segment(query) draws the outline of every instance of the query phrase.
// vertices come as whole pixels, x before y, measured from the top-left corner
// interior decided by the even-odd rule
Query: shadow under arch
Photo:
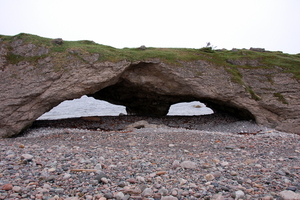
[[[211,109],[212,109],[213,113],[218,113],[227,114],[235,117],[242,120],[255,120],[255,116],[246,108],[241,107],[238,105],[236,105],[230,101],[225,101],[211,98],[207,98],[199,97],[191,95],[171,95],[160,94],[155,91],[150,91],[146,89],[140,85],[135,85],[125,80],[122,80],[114,85],[109,86],[93,94],[88,95],[96,99],[103,100],[116,105],[121,105],[125,106],[128,115],[151,116],[166,116],[168,113],[171,106],[178,103],[187,102],[198,101],[204,104]]]

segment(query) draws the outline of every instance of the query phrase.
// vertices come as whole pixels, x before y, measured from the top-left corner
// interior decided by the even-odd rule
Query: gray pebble
[[[30,161],[33,159],[33,156],[29,154],[23,154],[22,153],[21,158],[25,160]]]
[[[158,194],[159,192],[162,196],[166,196],[168,194],[168,190],[164,188],[160,188],[162,189],[159,189]]]
[[[122,181],[118,183],[118,186],[123,188],[124,187],[126,186],[126,182]]]
[[[236,200],[240,199],[244,199],[242,198],[246,195],[245,194],[242,190],[239,190],[235,192],[235,198]]]
[[[125,197],[124,193],[120,192],[118,192],[115,196],[116,200],[120,200],[124,198]]]
[[[104,197],[108,199],[112,199],[113,198],[113,194],[110,192],[108,192],[104,194]]]
[[[151,197],[153,194],[153,190],[151,188],[147,188],[143,190],[142,195],[144,197]]]
[[[96,181],[97,179],[99,183],[104,182],[100,179],[104,178],[108,178],[106,174],[103,172],[98,172],[98,174],[95,178]]]
[[[173,196],[165,196],[160,199],[162,200],[178,200],[178,198]]]
[[[179,165],[183,168],[188,169],[194,169],[198,166],[197,165],[195,162],[191,161],[184,161]]]

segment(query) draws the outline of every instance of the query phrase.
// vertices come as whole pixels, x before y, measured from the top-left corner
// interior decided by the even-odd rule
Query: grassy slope
[[[29,34],[21,33],[15,36],[6,36],[0,35],[0,38],[5,42],[10,42],[17,38],[23,39],[24,43],[32,43],[41,46],[41,45],[51,49],[51,54],[60,56],[69,54],[69,50],[80,50],[80,53],[96,53],[100,54],[99,59],[101,61],[118,61],[126,59],[126,60],[133,61],[145,60],[153,58],[158,58],[167,63],[172,64],[175,66],[181,66],[178,61],[184,61],[205,60],[213,64],[224,67],[233,75],[232,79],[243,84],[241,75],[237,69],[240,68],[272,68],[276,66],[282,67],[284,72],[289,72],[293,73],[296,79],[300,80],[300,54],[294,55],[286,54],[279,52],[259,52],[247,50],[227,51],[216,51],[206,48],[198,49],[176,48],[148,48],[145,50],[141,50],[138,48],[130,48],[118,49],[108,46],[97,44],[92,41],[66,41],[61,45],[52,44],[52,39],[37,36]],[[256,67],[247,66],[241,66],[233,65],[227,62],[228,59],[235,60],[247,59],[252,60],[258,60],[261,65]],[[39,58],[26,58],[15,55],[11,53],[7,57],[11,63],[16,63],[21,60],[34,60]]]

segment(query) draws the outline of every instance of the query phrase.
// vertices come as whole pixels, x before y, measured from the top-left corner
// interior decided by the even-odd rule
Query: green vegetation
[[[280,101],[284,104],[288,104],[288,103],[284,97],[281,93],[274,93],[274,97],[277,97],[279,101]]]
[[[36,62],[41,58],[45,57],[45,55],[40,56],[26,57],[19,55],[14,54],[11,52],[9,52],[6,56],[7,60],[9,60],[10,64],[17,64],[21,61]]]
[[[213,47],[204,47],[199,50],[207,53],[215,53],[215,51],[211,48]]]
[[[60,70],[64,68],[65,56],[72,55],[80,57],[81,55],[93,53],[99,54],[99,61],[110,61],[114,62],[124,60],[133,61],[131,62],[153,59],[158,59],[175,67],[182,67],[181,61],[187,61],[204,60],[207,62],[220,67],[224,67],[228,72],[232,74],[232,80],[245,86],[246,90],[251,94],[252,98],[257,100],[260,98],[242,81],[242,76],[238,69],[241,68],[256,68],[273,69],[279,66],[283,73],[284,72],[292,73],[296,79],[300,80],[300,54],[292,55],[279,52],[258,52],[244,49],[232,51],[222,50],[216,50],[209,46],[198,49],[176,48],[146,48],[144,51],[139,48],[127,48],[119,49],[95,43],[95,42],[86,40],[78,41],[63,41],[63,45],[58,45],[51,41],[54,39],[45,38],[34,35],[23,33],[21,33],[15,36],[6,36],[0,35],[0,40],[9,43],[17,39],[22,39],[23,44],[30,43],[40,46],[46,47],[50,49],[50,55],[57,58],[57,64],[60,66],[55,70]],[[10,52],[7,56],[7,58],[13,65],[23,60],[34,61],[38,59],[19,56]],[[260,66],[245,64],[244,66],[231,64],[228,60],[257,60]],[[268,80],[272,83],[272,79],[271,75],[266,75]],[[201,76],[202,72],[197,72],[196,76]],[[277,93],[276,97],[281,98]]]
[[[19,63],[19,62],[24,60],[25,58],[23,56],[12,54],[14,53],[9,52],[6,56],[6,59],[10,61],[11,64],[15,64]]]
[[[235,60],[247,59],[250,60],[258,60],[262,65],[257,67],[266,68],[272,68],[276,66],[282,67],[284,71],[294,73],[297,78],[300,79],[299,69],[300,63],[300,54],[292,55],[279,52],[258,52],[242,49],[244,50],[230,51],[223,50],[221,51],[212,49],[212,47],[205,47],[198,49],[176,48],[146,48],[146,50],[141,50],[138,48],[128,48],[118,49],[108,46],[98,44],[92,41],[85,40],[79,41],[63,41],[63,45],[58,45],[52,42],[53,39],[45,38],[34,35],[23,33],[21,33],[15,36],[6,36],[0,35],[0,39],[4,41],[11,42],[17,39],[22,39],[24,44],[29,43],[50,48],[51,52],[70,54],[69,50],[79,50],[81,54],[88,53],[97,53],[101,55],[99,59],[102,60],[112,61],[127,60],[132,61],[145,60],[155,58],[157,58],[168,63],[178,63],[178,61],[187,61],[202,60],[225,67],[233,68],[240,67],[245,68],[254,67],[248,66],[235,66],[227,62],[228,59]]]

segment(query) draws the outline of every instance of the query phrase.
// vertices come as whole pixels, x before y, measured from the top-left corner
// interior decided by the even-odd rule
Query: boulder
[[[142,51],[135,49],[117,49],[87,41],[78,41],[77,43],[65,41],[58,45],[49,39],[27,34],[20,34],[15,36],[0,36],[0,137],[8,137],[19,134],[23,130],[30,126],[37,118],[63,101],[78,98],[85,94],[114,104],[126,106],[127,114],[136,115],[163,116],[167,114],[171,105],[180,102],[201,101],[216,112],[224,112],[246,120],[255,120],[258,124],[284,131],[294,133],[300,133],[300,97],[299,71],[296,66],[300,66],[298,55],[274,54],[271,61],[266,62],[271,52],[258,52],[247,50],[227,51],[209,53],[198,50],[188,49],[163,49],[147,48]]]
[[[146,46],[144,45],[142,45],[138,48],[141,50],[146,50]]]
[[[63,43],[63,42],[62,38],[59,38],[52,40],[53,43],[57,45],[62,45]]]
[[[261,52],[265,52],[265,49],[263,48],[255,48],[251,47],[250,50],[253,51]]]

